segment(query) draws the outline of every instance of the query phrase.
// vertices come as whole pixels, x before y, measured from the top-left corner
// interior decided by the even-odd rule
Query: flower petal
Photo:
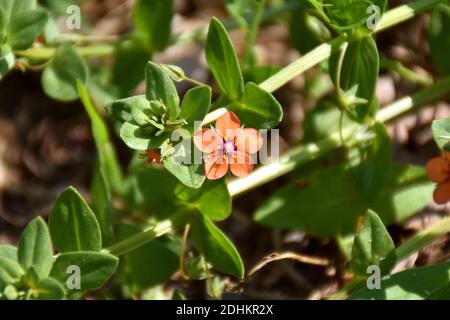
[[[230,167],[231,171],[235,176],[240,177],[244,177],[249,175],[253,169],[254,166],[252,162],[252,159],[248,153],[246,153],[238,151],[235,157],[233,157],[232,162],[231,160]]]
[[[220,156],[220,154],[213,152],[204,159],[205,170],[205,174],[208,179],[211,180],[216,180],[221,178],[227,173],[228,169],[228,162],[226,158]]]
[[[450,180],[446,182],[442,183],[437,186],[433,194],[433,198],[436,204],[444,204],[450,201]]]
[[[438,183],[440,183],[446,180],[449,176],[449,162],[446,160],[440,157],[436,157],[429,160],[426,165],[426,169],[428,177],[431,181]]]
[[[205,153],[209,153],[214,152],[217,148],[221,147],[222,141],[223,141],[219,134],[214,130],[205,128],[196,131],[193,137],[193,140],[196,147],[201,151]]]
[[[240,128],[240,121],[236,114],[232,112],[226,112],[225,114],[218,118],[215,125],[217,129],[224,139],[225,140],[230,140],[234,138],[238,129]]]
[[[235,144],[238,150],[250,154],[258,152],[261,148],[263,144],[263,139],[257,129],[246,128],[244,129],[239,129],[239,130],[236,136]]]

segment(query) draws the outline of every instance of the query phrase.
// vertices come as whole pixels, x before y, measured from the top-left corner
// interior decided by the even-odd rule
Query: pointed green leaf
[[[350,267],[353,273],[362,277],[367,277],[367,268],[373,265],[380,266],[383,261],[383,273],[388,272],[395,263],[395,256],[390,255],[387,262],[386,258],[395,248],[394,243],[382,221],[375,212],[369,210],[364,217],[362,225],[355,237],[351,256]]]
[[[84,251],[99,251],[102,245],[100,228],[94,214],[80,194],[72,187],[69,187],[64,192],[60,194],[52,209],[49,220],[49,224],[52,240],[57,250],[61,252]]]
[[[13,283],[21,277],[24,273],[24,271],[18,262],[14,261],[2,256],[0,256],[0,287],[1,289],[3,284],[4,285]]]
[[[0,245],[0,257],[2,257],[15,261],[19,260],[18,259],[17,252],[17,248],[11,245]]]
[[[234,48],[229,38],[226,30],[220,21],[214,18],[211,21],[206,42],[206,58],[216,81],[222,92],[226,94],[234,100],[240,99],[244,91],[244,86],[242,74]]]
[[[160,101],[167,107],[170,120],[177,119],[180,113],[180,103],[178,94],[174,84],[172,80],[169,76],[164,70],[161,66],[152,62],[148,62],[146,69],[146,96],[149,101],[155,100]]]
[[[46,223],[41,217],[37,217],[29,223],[23,232],[19,241],[18,250],[18,260],[22,267],[26,270],[31,267],[33,267],[39,278],[44,278],[48,276],[53,263],[53,250],[50,235]]]
[[[188,124],[186,128],[191,133],[198,129],[206,115],[209,109],[211,101],[211,94],[212,96],[211,88],[207,86],[201,86],[203,87],[198,87],[188,90],[183,98],[181,106],[181,116]],[[196,127],[195,122],[198,122]]]
[[[102,241],[103,245],[108,245],[112,239],[112,223],[114,212],[111,201],[110,191],[107,184],[103,173],[100,168],[96,168],[91,183],[91,191],[92,205],[93,211],[96,217],[100,227],[102,235]]]
[[[200,214],[195,214],[192,219],[191,226],[191,233],[195,248],[202,254],[213,267],[215,269],[221,272],[232,275],[241,280],[244,276],[244,266],[241,258],[237,250],[230,240],[207,218]]]
[[[355,93],[357,98],[366,99],[367,103],[352,106],[346,109],[346,110],[352,117],[360,122],[364,121],[371,111],[371,103],[375,96],[375,92],[379,69],[379,56],[376,44],[374,40],[371,36],[366,36],[356,35],[354,39],[349,43],[345,53],[341,68],[340,85],[340,89],[346,92],[350,91],[355,88],[357,89]],[[333,81],[336,81],[338,66],[339,68],[339,60],[341,52],[339,50],[330,57],[330,73]]]
[[[137,30],[144,38],[151,50],[162,51],[168,44],[170,39],[171,23],[173,15],[173,0],[154,0],[150,1],[146,0],[138,0],[133,11],[133,21]]]

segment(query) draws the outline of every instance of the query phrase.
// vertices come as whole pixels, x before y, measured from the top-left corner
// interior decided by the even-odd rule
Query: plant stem
[[[247,67],[253,66],[255,62],[253,49],[261,22],[263,17],[264,11],[266,4],[266,0],[261,0],[257,5],[257,9],[253,16],[253,20],[247,33],[246,45],[244,55],[244,62]]]
[[[165,220],[152,227],[151,227],[120,242],[104,250],[111,255],[120,256],[129,252],[144,244],[169,232],[173,229],[173,224],[171,220]]]
[[[326,43],[322,44],[293,62],[260,84],[260,87],[270,92],[274,92],[292,79],[329,58],[332,53],[340,49],[345,40],[342,35]],[[374,32],[375,33],[379,32],[408,20],[417,14],[427,10],[437,4],[444,0],[419,0],[414,2],[397,7],[386,12],[382,17]],[[205,118],[204,125],[211,123],[226,112],[226,108],[221,108],[214,111],[214,118],[212,115]]]
[[[381,58],[380,63],[380,68],[383,68],[391,70],[396,73],[402,78],[409,81],[416,83],[422,86],[428,86],[433,83],[433,79],[428,75],[421,75],[411,70],[406,67],[401,63],[397,61],[385,58]]]
[[[258,168],[249,175],[243,178],[232,180],[228,183],[228,189],[232,198],[290,172],[295,168],[305,163],[313,160],[343,145],[338,131],[328,137],[316,143],[311,143],[295,147],[286,153],[277,161],[262,166]],[[395,102],[381,110],[375,117],[377,121],[382,122],[390,121],[407,112],[410,112],[423,105],[444,97],[450,93],[450,76],[444,79],[412,96],[405,97]],[[357,144],[368,139],[366,135],[361,135],[353,139],[349,146]],[[348,128],[343,130],[342,134],[345,140],[354,136],[354,131]]]
[[[82,56],[104,56],[113,54],[116,50],[117,45],[106,44],[104,45],[96,45],[76,48],[77,52]],[[32,48],[22,51],[17,51],[14,53],[18,56],[34,59],[39,59],[46,60],[51,59],[54,55],[57,49],[53,48]]]

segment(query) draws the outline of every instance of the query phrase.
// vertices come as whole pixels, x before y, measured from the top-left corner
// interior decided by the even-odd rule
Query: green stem
[[[408,81],[413,82],[425,87],[430,85],[433,83],[433,79],[428,75],[421,75],[411,70],[406,67],[401,63],[397,61],[385,58],[381,58],[380,63],[380,68],[387,69],[391,70],[396,73],[402,78]]]
[[[328,137],[316,143],[311,143],[295,147],[280,157],[279,160],[260,167],[255,170],[249,175],[239,179],[231,180],[228,184],[228,189],[232,197],[235,197],[272,180],[290,172],[295,168],[342,146],[342,142],[338,131]],[[377,121],[382,122],[390,121],[405,113],[410,112],[428,103],[430,103],[444,97],[450,93],[450,77],[448,77],[412,96],[405,97],[382,109],[375,117]],[[367,135],[355,135],[353,130],[348,128],[343,130],[342,135],[345,139],[353,138],[348,146],[350,147],[368,139]]]
[[[152,240],[170,232],[173,228],[173,224],[171,220],[166,220],[159,223],[155,226],[149,228],[118,243],[104,250],[108,253],[112,255],[119,256],[123,255]]]
[[[297,76],[301,74],[329,58],[331,54],[340,49],[345,40],[344,36],[340,36],[328,42],[322,44],[293,62],[260,84],[260,87],[270,92],[274,92]],[[377,33],[391,27],[406,21],[412,18],[417,14],[427,10],[444,0],[419,0],[414,2],[397,7],[386,12],[382,17],[374,32]],[[207,116],[204,121],[204,125],[211,123],[226,112],[226,108],[221,108],[214,111],[214,114]]]
[[[113,54],[116,51],[117,45],[106,44],[104,45],[96,45],[76,48],[77,52],[82,56],[105,56]],[[39,59],[46,60],[51,59],[54,55],[57,49],[55,48],[32,48],[22,51],[17,51],[14,53],[18,56],[34,59]]]

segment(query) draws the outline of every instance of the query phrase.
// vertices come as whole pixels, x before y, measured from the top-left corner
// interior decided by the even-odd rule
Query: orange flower
[[[234,175],[238,177],[248,176],[253,169],[253,164],[250,155],[259,151],[263,144],[263,140],[260,134],[256,129],[246,128],[241,128],[239,118],[232,112],[227,112],[216,121],[216,127],[211,129],[204,128],[196,132],[193,137],[194,143],[199,150],[206,154],[204,158],[205,166],[205,173],[208,179],[213,180],[222,178],[227,172],[229,168]]]
[[[438,184],[433,194],[434,201],[438,204],[444,204],[450,201],[450,152],[444,152],[442,157],[436,157],[428,161],[426,165],[426,169],[428,177],[431,181],[435,182]]]
[[[154,163],[160,164],[161,162],[161,158],[160,153],[156,150],[150,149],[145,152],[140,154],[140,157],[143,158],[147,158],[146,165],[148,166]]]

